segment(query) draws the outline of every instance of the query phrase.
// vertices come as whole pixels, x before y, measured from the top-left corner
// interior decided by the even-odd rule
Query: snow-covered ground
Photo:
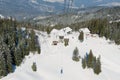
[[[42,50],[40,55],[38,54],[34,54],[30,53],[30,55],[25,57],[23,64],[22,62],[21,66],[17,67],[14,73],[12,73],[5,77],[0,80],[120,80],[120,46],[115,45],[114,43],[112,44],[108,44],[109,40],[105,40],[105,38],[100,38],[97,36],[96,35],[92,37],[91,34],[87,35],[87,36],[85,35],[85,39],[83,43],[81,43],[78,39],[79,32],[72,32],[71,34],[67,34],[64,29],[60,30],[56,30],[52,31],[50,35],[48,36],[46,32],[42,32],[36,31],[36,33],[39,37],[39,41],[41,45],[41,50]],[[101,55],[102,71],[99,75],[95,75],[92,69],[82,69],[81,58],[79,62],[74,62],[72,59],[73,49],[74,51],[75,47],[78,47],[80,56],[83,58],[87,51],[89,54],[90,49],[92,49],[94,55],[98,56]],[[63,33],[62,35],[66,36],[65,37],[69,38],[69,45],[65,47],[64,44],[65,43],[60,42],[56,45],[52,45],[52,42],[57,40],[58,42],[59,40],[59,36],[57,36],[61,33]],[[32,71],[31,66],[34,63],[32,62],[36,62],[37,66],[37,71],[35,72]],[[63,74],[60,73],[60,70],[63,69]],[[85,34],[89,34],[85,31],[86,32]],[[85,30],[84,28],[83,30]]]

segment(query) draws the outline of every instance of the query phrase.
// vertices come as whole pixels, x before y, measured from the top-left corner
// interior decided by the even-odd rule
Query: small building
[[[91,34],[91,37],[97,37],[97,34]]]
[[[58,43],[58,41],[53,41],[52,45],[57,45]]]
[[[50,33],[55,35],[56,34],[57,35],[59,31],[60,30],[54,29],[51,31],[52,32]]]
[[[78,30],[81,32],[82,31],[86,34],[90,34],[90,30],[87,28],[83,28]]]
[[[69,42],[69,38],[64,38],[65,43],[66,42]]]
[[[65,38],[64,40],[64,44],[65,46],[69,45],[69,38]]]
[[[65,30],[65,31],[67,34],[71,34],[72,33],[72,29],[70,27],[66,27]]]
[[[79,29],[79,32],[81,32],[82,30],[87,40],[87,37],[92,36],[90,34],[90,30],[87,28],[83,28]]]
[[[64,36],[59,36],[59,42],[63,43],[64,39]]]
[[[64,36],[59,36],[59,39],[64,39]]]

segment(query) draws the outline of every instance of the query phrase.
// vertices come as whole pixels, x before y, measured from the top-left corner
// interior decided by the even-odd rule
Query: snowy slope
[[[108,44],[109,41],[106,41],[105,38],[99,38],[99,37],[95,35],[95,37],[87,36],[85,34],[85,39],[83,43],[80,43],[78,39],[79,32],[72,32],[72,34],[66,34],[68,33],[64,32],[64,29],[60,30],[56,30],[54,29],[49,36],[50,36],[49,38],[46,32],[35,31],[37,32],[35,33],[39,36],[39,40],[41,45],[41,49],[42,51],[40,55],[38,54],[34,54],[33,56],[32,52],[29,56],[28,55],[20,67],[17,67],[14,73],[10,74],[6,77],[5,77],[0,80],[120,80],[120,60],[119,62],[120,56],[120,46],[116,46],[113,42],[113,44]],[[81,58],[82,57],[88,52],[89,52],[91,48],[93,50],[93,54],[97,56],[101,55],[102,69],[102,74],[101,72],[98,76],[94,74],[92,69],[82,69],[81,63],[81,59],[80,62],[74,62],[72,59],[72,54],[75,47],[78,47]],[[60,34],[63,33],[63,35],[69,38],[70,39],[69,44],[69,46],[65,47],[63,43],[58,43],[58,45],[52,45],[52,41],[57,40],[59,41],[59,39],[58,35]],[[31,68],[31,66],[33,62],[36,62],[37,66],[37,72],[33,72]],[[60,70],[63,69],[63,74],[60,74]],[[87,31],[86,34],[88,34]]]

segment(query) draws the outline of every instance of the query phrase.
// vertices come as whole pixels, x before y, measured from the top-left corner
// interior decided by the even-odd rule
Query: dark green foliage
[[[27,55],[29,55],[29,51],[38,51],[40,53],[40,45],[36,43],[37,39],[37,38],[34,37],[36,36],[34,31],[32,29],[31,33],[26,29],[27,30],[23,30],[20,28],[24,26],[24,23],[19,23],[15,20],[14,22],[12,19],[0,19],[0,77],[6,76],[9,73],[13,72],[13,65],[18,66],[20,65],[22,61],[25,57]],[[36,46],[36,44],[39,45],[39,46]]]
[[[86,59],[84,58],[82,58],[82,66],[84,70],[86,67]]]
[[[64,45],[67,46],[68,46],[69,40],[70,39],[64,39]]]
[[[70,25],[69,25],[71,29],[72,27],[72,30],[77,31],[81,28],[85,28],[88,27],[88,28],[92,34],[97,34],[101,37],[105,36],[106,38],[107,39],[114,40],[117,45],[119,45],[120,43],[120,22],[116,22],[114,21],[111,23],[108,22],[110,21],[106,18],[102,19],[104,18],[95,18],[97,19],[92,19],[88,21],[86,21],[74,23]]]
[[[47,27],[46,30],[47,34],[51,34],[50,33],[52,29],[49,27]]]
[[[41,52],[41,51],[40,47],[37,48],[38,54],[42,53]]]
[[[37,70],[36,63],[34,62],[32,66],[32,70],[36,72]]]
[[[29,55],[29,48],[27,46],[24,51],[25,51],[25,55]]]
[[[7,71],[8,73],[13,72],[12,63],[12,57],[9,51],[7,49],[6,54],[6,63]]]
[[[29,41],[29,45],[30,51],[34,51],[32,52],[37,51],[38,51],[39,55],[41,53],[39,41],[38,43],[38,36],[35,35],[35,31],[33,30],[31,30],[30,37],[31,39]]]
[[[120,38],[119,40],[115,40],[115,43],[119,45],[120,45]]]
[[[107,39],[114,40],[116,44],[118,44],[119,46],[120,42],[120,29],[119,25],[120,27],[120,22],[116,22],[108,23],[110,22],[106,19],[92,19],[92,21],[91,19],[87,25],[91,32],[92,33],[98,34],[100,37],[105,36],[106,38]]]
[[[93,63],[93,55],[92,50],[90,50],[88,58],[88,66],[86,67],[91,68],[93,67],[92,61]]]
[[[78,62],[80,58],[79,53],[79,51],[77,47],[76,47],[73,52],[73,56],[72,57],[73,61],[74,61]]]
[[[100,75],[101,69],[101,68],[100,55],[96,60],[96,58],[93,54],[91,49],[89,54],[88,54],[83,58],[82,59],[82,66],[84,70],[87,66],[87,68],[92,68],[94,73],[98,75],[99,73]]]
[[[0,76],[6,76],[7,74],[7,70],[6,65],[5,62],[6,64],[4,56],[2,53],[0,56]]]
[[[30,51],[36,51],[35,42],[35,34],[34,30],[31,30],[30,39],[31,37],[30,44]]]
[[[22,61],[22,54],[20,50],[19,49],[15,49],[14,55],[15,63],[18,67]]]
[[[84,41],[84,32],[82,30],[79,35],[78,39],[82,42]]]
[[[4,74],[0,76],[6,76],[8,73],[13,72],[12,67],[12,59],[9,48],[8,47],[5,43],[1,41],[0,44],[0,54],[1,58],[0,61],[1,65],[0,63],[1,66],[0,71],[2,68],[2,72],[0,72],[0,75],[2,73]],[[3,63],[3,64],[2,65],[2,63]]]
[[[97,60],[95,64],[95,67],[93,69],[94,73],[98,75],[101,71],[101,65],[100,58],[101,57],[97,58]]]

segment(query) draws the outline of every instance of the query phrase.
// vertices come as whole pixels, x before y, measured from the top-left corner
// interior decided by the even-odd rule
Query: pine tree
[[[0,18],[0,27],[1,25],[0,30],[0,77],[2,76],[6,76],[8,73],[13,72],[13,65],[18,66],[20,65],[22,61],[26,54],[27,55],[28,55],[30,50],[32,51],[36,51],[38,50],[39,54],[40,52],[40,48],[37,49],[37,48],[35,41],[35,34],[34,30],[32,30],[30,35],[28,39],[27,37],[27,41],[26,39],[27,31],[23,32],[21,29],[21,26],[25,25],[23,23],[19,23],[15,20],[14,22],[12,19],[12,17],[10,20],[8,19],[1,20]],[[30,44],[29,42],[30,40]]]
[[[94,55],[92,62],[92,68],[94,69],[96,65],[96,57]]]
[[[15,59],[15,63],[18,67],[22,61],[22,55],[20,49],[17,49],[16,47],[14,54]]]
[[[24,51],[25,49],[25,55],[29,55],[30,48],[29,47],[29,43],[28,39],[25,39],[25,46]]]
[[[20,53],[21,51],[22,58],[24,58],[26,54],[25,47],[24,43],[20,44],[19,43]]]
[[[35,34],[34,30],[31,30],[31,34],[30,39],[31,37],[30,44],[30,51],[35,51],[36,50],[35,43]]]
[[[84,41],[84,32],[82,30],[79,35],[78,39],[82,42]]]
[[[47,34],[50,34],[51,30],[50,27],[47,27],[46,30]]]
[[[86,61],[85,57],[83,58],[82,59],[82,66],[84,70],[86,67]]]
[[[7,75],[7,71],[5,59],[3,54],[1,52],[0,57],[0,76],[6,76]]]
[[[32,70],[35,71],[37,71],[36,63],[34,62],[32,66]]]
[[[42,53],[41,52],[41,51],[40,47],[37,47],[38,54]]]
[[[72,60],[73,59],[75,61],[79,61],[80,57],[79,55],[79,51],[77,47],[76,47],[73,52]]]
[[[6,53],[6,61],[7,69],[8,73],[13,72],[12,65],[12,57],[9,50],[6,50],[5,55]]]
[[[90,50],[88,58],[88,68],[92,67],[90,68],[92,68],[93,55],[92,50]]]
[[[101,70],[101,66],[100,57],[98,58],[97,59],[94,69],[93,69],[95,74],[98,74],[96,75],[100,74]]]
[[[8,54],[6,54],[8,49],[7,45],[2,41],[0,41],[0,60],[1,62],[0,63],[1,67],[0,68],[1,72],[0,70],[0,75],[3,74],[2,76],[6,76],[8,72],[7,69],[8,64],[7,66],[8,59],[7,58]],[[9,53],[9,52],[8,51],[8,53]],[[2,69],[3,69],[3,70],[2,71]]]

